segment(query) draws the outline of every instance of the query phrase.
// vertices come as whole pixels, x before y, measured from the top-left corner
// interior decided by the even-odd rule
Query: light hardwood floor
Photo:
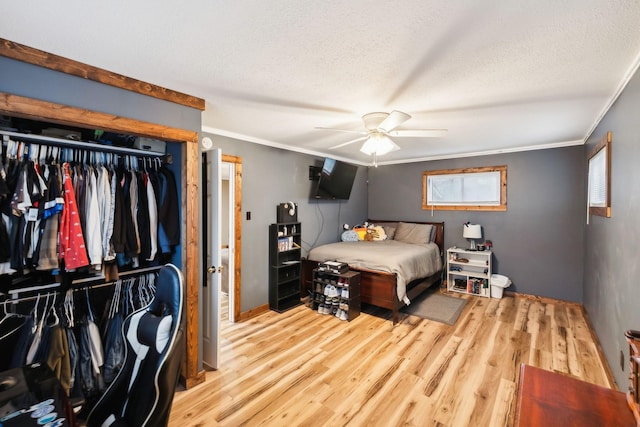
[[[517,296],[508,296],[500,300],[455,295],[469,300],[457,323],[453,326],[401,314],[401,322],[394,327],[389,319],[391,312],[369,308],[374,315],[365,313],[348,323],[301,306],[282,314],[269,312],[242,323],[230,324],[225,321],[221,349],[221,370],[206,372],[206,382],[189,390],[176,392],[169,426],[238,426],[243,425],[302,426],[510,426],[513,422],[519,366],[524,363],[575,376],[595,384],[613,387],[604,361],[579,305]]]

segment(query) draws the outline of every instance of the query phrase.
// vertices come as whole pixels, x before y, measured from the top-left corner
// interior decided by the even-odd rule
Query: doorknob
[[[225,266],[220,266],[216,268],[215,266],[211,266],[207,268],[207,272],[210,274],[217,273],[215,272],[221,273],[224,267]]]

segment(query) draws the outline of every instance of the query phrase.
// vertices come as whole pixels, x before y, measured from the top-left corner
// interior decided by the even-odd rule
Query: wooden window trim
[[[605,160],[607,169],[606,178],[606,206],[602,207],[588,205],[589,214],[608,218],[611,217],[611,151],[612,133],[609,131],[606,136],[601,139],[595,146],[590,153],[588,157],[587,168],[587,174],[589,174],[589,163],[593,157],[597,155],[602,149],[606,150],[605,154],[606,158]],[[587,187],[587,197],[589,196],[590,188],[590,181],[588,178]]]
[[[448,169],[429,171],[424,171],[422,178],[422,210],[449,210],[472,211],[507,211],[507,165],[500,166],[480,167],[470,168]],[[481,205],[447,205],[429,204],[427,198],[427,184],[429,176],[453,174],[478,173],[484,172],[500,172],[500,205],[491,206]]]

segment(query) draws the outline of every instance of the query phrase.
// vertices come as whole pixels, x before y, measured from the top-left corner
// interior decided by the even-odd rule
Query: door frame
[[[234,270],[233,307],[229,307],[230,310],[233,309],[233,318],[236,323],[241,320],[241,262],[242,246],[241,247],[242,236],[242,158],[238,156],[227,155],[222,152],[222,162],[230,163],[234,163],[234,207],[233,211],[234,235]]]

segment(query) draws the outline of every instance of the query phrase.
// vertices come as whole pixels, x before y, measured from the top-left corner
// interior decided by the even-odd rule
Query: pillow
[[[341,236],[341,240],[346,242],[349,241],[358,241],[359,239],[358,234],[353,230],[347,230],[343,232]]]
[[[382,227],[386,235],[388,240],[393,240],[396,232],[396,228],[391,226],[385,226],[387,225],[383,226]]]
[[[418,244],[425,244],[430,242],[433,225],[429,224],[421,224],[400,222],[396,231],[395,240],[407,243]]]

